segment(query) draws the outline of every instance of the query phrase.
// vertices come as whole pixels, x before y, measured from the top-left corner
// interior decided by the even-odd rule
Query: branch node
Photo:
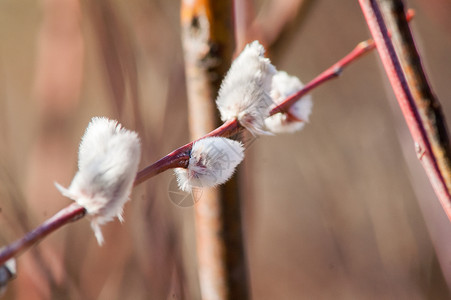
[[[418,142],[415,142],[415,151],[418,159],[421,160],[422,160],[423,157],[425,153],[425,150],[423,149],[422,148]]]

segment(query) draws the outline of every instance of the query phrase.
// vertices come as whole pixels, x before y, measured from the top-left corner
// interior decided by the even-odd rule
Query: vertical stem
[[[236,40],[236,50],[238,53],[244,48],[247,43],[251,42],[255,35],[252,31],[252,23],[255,19],[255,13],[254,0],[235,0],[234,3],[235,30]]]
[[[229,67],[234,49],[233,20],[233,1],[192,0],[182,2],[181,17],[188,97],[189,123],[192,139],[199,138],[215,128],[220,124],[215,103],[215,99],[221,80]],[[241,229],[240,203],[237,190],[237,181],[233,178],[231,182],[219,189],[203,191],[195,206],[196,234],[200,286],[203,299],[248,299],[248,294],[244,250]]]
[[[406,79],[423,123],[427,135],[431,144],[432,150],[449,191],[451,190],[451,151],[448,132],[441,106],[428,81],[408,23],[406,19],[404,4],[402,0],[380,0],[381,8],[384,13],[384,18],[391,32],[393,45],[405,73]]]
[[[431,148],[447,187],[450,192],[451,184],[451,157],[448,132],[440,104],[427,79],[427,76],[423,68],[420,56],[415,45],[414,37],[404,15],[405,9],[403,1],[399,0],[381,0],[380,3],[384,18],[392,35],[392,42],[405,74],[407,82],[412,93],[413,98],[417,107],[427,135],[431,144]],[[451,271],[448,267],[448,263],[450,259],[451,248],[449,234],[450,223],[440,217],[441,212],[439,207],[430,204],[422,193],[416,189],[416,193],[420,196],[419,202],[422,213],[427,225],[429,233],[433,242],[436,254],[441,266],[443,275],[450,288],[451,285]]]
[[[374,40],[382,62],[410,131],[415,142],[415,146],[418,157],[424,168],[439,200],[449,219],[451,219],[451,203],[450,194],[447,188],[444,178],[439,167],[428,136],[424,125],[411,91],[408,86],[407,81],[389,36],[388,32],[378,5],[376,0],[359,0],[363,12]]]

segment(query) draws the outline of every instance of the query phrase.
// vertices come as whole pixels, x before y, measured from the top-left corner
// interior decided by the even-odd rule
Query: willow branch
[[[75,209],[75,204],[72,204],[62,210],[17,241],[5,247],[0,250],[0,265],[4,264],[7,260],[21,253],[31,247],[33,244],[42,239],[55,230],[63,226],[79,219],[85,216],[86,211],[82,208]],[[315,78],[295,94],[289,97],[279,105],[271,110],[270,115],[285,111],[301,97],[322,84],[340,75],[342,70],[348,65],[375,48],[371,39],[358,44],[350,53]],[[157,175],[167,170],[180,167],[186,167],[189,160],[189,154],[192,146],[195,140],[173,151],[151,165],[146,167],[137,173],[134,184],[136,186]],[[199,139],[218,136],[225,137],[230,137],[245,130],[235,118],[224,123],[219,127]]]
[[[188,163],[190,151],[194,142],[193,141],[173,151],[167,155],[151,165],[138,172],[134,184],[135,186],[147,180],[156,175],[169,169],[178,168],[186,168]],[[236,119],[234,119],[224,123],[219,127],[202,137],[195,141],[209,137],[219,136],[224,137],[229,137],[234,135],[240,132],[243,128]]]
[[[415,143],[415,148],[417,155],[427,174],[434,190],[439,200],[449,219],[451,220],[451,201],[450,194],[445,181],[444,176],[438,165],[436,157],[432,149],[430,138],[426,132],[425,126],[410,88],[388,33],[385,23],[378,5],[375,0],[359,0],[364,15],[378,50],[380,57],[401,109],[411,134]]]
[[[375,44],[372,39],[368,39],[368,40],[361,42],[349,53],[333,65],[324,71],[319,75],[303,87],[302,89],[288,97],[283,101],[270,110],[270,116],[280,112],[288,112],[289,108],[297,101],[302,97],[318,86],[326,82],[335,78],[339,77],[345,68],[350,64],[359,58],[363,56],[375,48]],[[408,10],[405,15],[406,22],[409,22],[414,16],[414,10]]]
[[[44,238],[49,234],[66,224],[76,221],[81,218],[86,214],[86,210],[82,207],[75,203],[74,203],[61,210],[56,214],[32,231],[28,233],[22,238],[5,247],[2,248],[0,252],[0,266],[4,264],[6,261],[28,249],[38,241]]]
[[[411,31],[408,22],[404,16],[404,3],[400,0],[381,0],[381,7],[384,13],[384,18],[391,32],[393,45],[405,74],[407,82],[418,110],[427,135],[431,144],[431,148],[447,186],[449,192],[451,189],[451,151],[448,131],[440,103],[428,81],[426,73],[424,69]]]
[[[323,72],[307,84],[300,90],[287,98],[275,107],[270,110],[270,115],[273,115],[277,113],[288,112],[289,108],[297,101],[312,90],[322,84],[328,81],[338,77],[342,72],[345,67],[360,57],[364,55],[375,48],[374,42],[371,39],[360,43],[348,54]]]

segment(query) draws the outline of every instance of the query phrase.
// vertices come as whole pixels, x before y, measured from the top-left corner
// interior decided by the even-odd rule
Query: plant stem
[[[375,48],[375,44],[372,39],[368,39],[368,40],[360,42],[352,51],[333,65],[324,71],[319,75],[303,87],[302,89],[288,97],[283,101],[270,110],[270,116],[280,112],[288,112],[289,108],[297,101],[303,96],[318,86],[332,79],[336,78],[341,75],[345,67],[359,58],[371,51]],[[414,16],[414,11],[409,9],[406,13],[405,18],[408,23]]]
[[[4,264],[8,260],[13,257],[21,253],[26,250],[38,241],[44,238],[49,234],[66,224],[72,222],[76,221],[81,218],[86,214],[86,210],[82,207],[75,203],[73,203],[60,211],[35,229],[26,234],[24,237],[9,245],[2,248],[0,252],[0,266]]]
[[[270,110],[270,116],[280,112],[288,112],[289,108],[298,100],[303,96],[318,86],[325,82],[335,78],[339,76],[347,65],[354,61],[365,54],[374,49],[375,46],[373,41],[371,39],[360,43],[349,53],[344,57],[323,72],[307,84],[300,90],[292,95],[288,97],[282,102]]]
[[[384,13],[384,18],[392,34],[392,41],[401,65],[405,73],[406,78],[425,130],[431,144],[432,151],[446,183],[449,192],[451,189],[451,151],[448,130],[440,104],[427,79],[427,76],[423,68],[420,56],[415,45],[412,33],[404,14],[404,5],[402,1],[398,0],[381,0],[381,7]]]
[[[147,180],[156,175],[169,169],[176,168],[186,168],[188,163],[189,157],[189,153],[195,140],[173,151],[153,164],[146,167],[142,170],[137,173],[134,184],[135,186]],[[217,136],[228,137],[236,134],[240,132],[243,128],[235,118],[224,123],[219,127],[202,137],[196,140],[197,141],[204,138]]]
[[[375,0],[359,0],[365,18],[377,47],[382,62],[410,131],[415,143],[417,155],[425,170],[439,200],[449,219],[451,220],[451,203],[450,194],[447,188],[444,178],[438,165],[422,120],[413,96],[391,41],[379,7]]]
[[[74,205],[73,203],[59,212],[32,231],[13,243],[0,250],[0,265],[10,258],[11,258],[30,248],[34,243],[44,238],[51,232],[64,225],[80,219],[86,214],[85,210],[81,208],[72,215],[73,219],[69,216],[62,213],[70,209]],[[333,75],[333,70],[337,71],[337,66],[341,66],[341,70],[347,65],[355,61],[363,55],[374,48],[372,40],[359,43],[351,52],[338,62],[312,80],[302,89],[292,96],[287,98],[282,104],[287,109],[297,101],[294,98],[298,99],[313,89],[333,78],[339,75]],[[146,167],[137,173],[134,184],[136,186],[153,177],[169,169],[180,167],[186,167],[189,159],[189,153],[194,142],[191,142],[173,151],[153,164]],[[236,119],[234,119],[226,122],[217,128],[200,138],[212,137],[214,136],[229,137],[245,130]],[[269,114],[272,115],[283,110],[274,108]],[[52,225],[48,227],[52,222],[58,225],[56,226]],[[32,234],[32,238],[28,237]],[[52,227],[52,230],[47,230]]]

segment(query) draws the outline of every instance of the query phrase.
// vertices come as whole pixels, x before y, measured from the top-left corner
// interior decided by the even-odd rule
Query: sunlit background
[[[252,299],[448,299],[451,282],[451,228],[415,156],[413,144],[375,52],[350,65],[339,79],[321,86],[313,92],[314,108],[310,123],[298,134],[258,138],[249,148],[241,172],[245,239]],[[77,147],[85,127],[92,116],[108,116],[139,132],[143,143],[142,168],[189,141],[185,77],[179,16],[180,1],[155,0],[101,1],[56,0],[30,1],[1,0],[0,10],[0,245],[9,244],[71,202],[56,191],[54,180],[67,187],[76,171]],[[200,299],[196,262],[193,207],[181,208],[170,202],[167,191],[174,174],[167,172],[146,182],[133,191],[132,201],[125,206],[125,223],[113,222],[104,227],[105,245],[98,247],[87,219],[61,228],[18,259],[18,276],[9,286],[4,299]],[[349,52],[359,42],[368,38],[369,34],[357,1],[310,0],[301,6],[299,0],[268,0],[255,3],[258,23],[271,45],[267,54],[275,65],[307,82]],[[421,1],[410,0],[406,3],[417,11],[412,26],[429,76],[447,118],[451,120],[451,5],[447,0]],[[280,34],[273,31],[278,22],[287,23]]]

